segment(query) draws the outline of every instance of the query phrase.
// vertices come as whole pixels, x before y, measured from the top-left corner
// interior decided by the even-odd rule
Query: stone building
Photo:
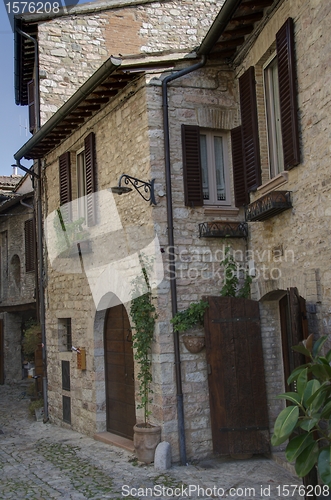
[[[130,341],[130,282],[139,272],[139,251],[154,263],[150,275],[158,315],[153,346],[153,397],[151,422],[162,425],[162,438],[171,442],[175,461],[183,455],[178,440],[179,399],[183,400],[187,458],[209,455],[215,445],[211,430],[210,403],[215,395],[207,393],[211,374],[204,350],[197,354],[190,353],[179,340],[179,354],[170,321],[176,306],[180,311],[203,296],[218,295],[224,279],[220,268],[226,246],[231,246],[240,268],[249,268],[252,277],[251,298],[259,303],[269,425],[270,431],[282,404],[274,396],[284,391],[286,375],[295,362],[287,345],[296,340],[294,333],[329,334],[330,307],[329,231],[330,201],[328,165],[328,104],[327,65],[330,41],[327,28],[331,16],[330,7],[321,1],[262,0],[257,4],[244,0],[226,0],[223,7],[217,2],[119,2],[93,12],[90,7],[80,7],[67,16],[52,19],[23,16],[18,22],[23,30],[38,34],[40,57],[40,107],[43,127],[14,155],[18,163],[22,157],[38,159],[42,167],[47,277],[45,286],[49,413],[53,421],[93,435],[108,431],[130,438],[131,423],[134,419],[137,385],[132,352],[128,357],[129,368],[120,364],[120,356],[111,346],[119,324],[124,341]],[[148,204],[136,191],[119,197],[110,191],[123,174],[146,181],[155,180],[155,204]],[[21,47],[23,73],[18,83],[18,103],[27,104],[26,83],[30,79],[27,50]],[[61,243],[61,225],[81,218],[78,237]],[[86,370],[82,370],[73,347],[86,351]],[[109,385],[116,386],[119,396],[110,400]],[[178,12],[187,16],[187,27]],[[180,356],[180,383],[178,377],[178,355]]]
[[[1,353],[0,364],[0,378],[1,384],[20,380],[24,377],[22,350],[22,341],[24,322],[30,318],[36,318],[36,302],[35,261],[33,209],[33,190],[29,176],[12,175],[14,176],[2,176],[0,180],[0,195],[1,203],[0,208],[1,218],[0,222],[1,248],[0,291],[1,295],[0,312],[0,349]]]

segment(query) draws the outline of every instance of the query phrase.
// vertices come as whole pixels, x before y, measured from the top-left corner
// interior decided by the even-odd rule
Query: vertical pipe
[[[170,75],[163,80],[162,85],[163,126],[164,132],[164,144],[165,164],[166,186],[167,210],[168,238],[169,250],[169,260],[170,286],[171,294],[172,316],[176,314],[178,310],[177,303],[176,271],[175,266],[173,213],[172,200],[170,150],[169,116],[168,113],[168,84],[172,81],[196,70],[204,66],[207,58],[203,56],[202,60],[191,66]],[[179,333],[174,331],[174,350],[176,378],[177,402],[177,412],[179,440],[180,458],[182,466],[187,464],[185,434],[185,424],[182,385],[181,366],[179,344]]]

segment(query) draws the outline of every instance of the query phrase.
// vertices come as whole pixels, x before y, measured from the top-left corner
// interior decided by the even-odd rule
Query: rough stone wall
[[[75,160],[76,154],[83,146],[86,135],[92,131],[96,134],[97,187],[100,204],[98,211],[99,224],[90,228],[93,253],[84,255],[84,265],[88,278],[82,273],[79,258],[66,258],[48,263],[46,298],[47,303],[46,326],[49,363],[49,394],[50,414],[53,421],[65,426],[62,420],[62,396],[69,396],[71,400],[72,427],[90,435],[105,430],[106,422],[105,401],[104,345],[103,336],[104,318],[105,310],[96,312],[96,305],[91,294],[91,286],[97,288],[97,270],[100,265],[109,262],[113,259],[112,252],[117,253],[123,258],[121,234],[133,238],[123,250],[134,253],[143,244],[139,239],[139,235],[145,236],[144,230],[152,219],[151,214],[152,208],[135,193],[120,197],[114,197],[114,205],[103,205],[105,196],[112,198],[106,189],[117,184],[120,175],[124,172],[143,179],[150,179],[147,120],[144,78],[142,78],[110,103],[85,125],[73,134],[47,158],[44,172],[45,190],[44,208],[47,215],[51,214],[59,205],[58,157],[65,151],[71,151],[73,194],[77,194]],[[62,318],[71,318],[72,326],[72,344],[76,347],[86,347],[87,370],[83,372],[77,368],[77,355],[73,352],[66,352],[59,348],[58,322]],[[61,360],[70,361],[71,383],[71,392],[63,391],[61,387]],[[114,276],[110,276],[111,283],[116,287]],[[118,266],[122,270],[126,265],[124,261]],[[102,239],[108,234],[112,241]],[[48,254],[52,254],[52,249],[48,247]],[[110,233],[112,227],[117,231]],[[104,298],[100,292],[99,299]]]
[[[32,210],[30,214],[27,213],[29,210],[22,206],[17,207],[11,207],[7,210],[15,216],[2,219],[0,226],[0,232],[1,236],[0,241],[1,262],[0,279],[0,285],[2,305],[13,305],[34,302],[35,280],[35,272],[25,272],[25,251],[24,228],[24,222],[33,217]],[[32,198],[26,202],[32,203]]]
[[[238,251],[238,258],[245,253],[245,240],[227,240],[199,238],[198,223],[216,220],[240,221],[243,215],[234,206],[234,197],[232,191],[232,206],[224,208],[188,207],[184,206],[181,125],[198,125],[203,128],[218,129],[227,132],[238,124],[238,113],[232,72],[211,65],[178,80],[169,85],[169,109],[174,230],[178,307],[181,311],[200,299],[205,295],[219,295],[223,280],[220,263],[223,258],[225,248],[228,244]],[[172,446],[175,460],[178,460],[178,426],[176,410],[176,389],[175,384],[173,335],[170,323],[171,307],[169,272],[169,255],[166,213],[165,176],[161,98],[161,90],[152,79],[148,91],[148,106],[152,171],[157,180],[158,204],[153,213],[156,229],[165,252],[163,256],[167,279],[157,291],[158,297],[158,321],[156,336],[159,363],[154,365],[155,379],[160,385],[155,390],[155,400],[159,406],[159,411],[163,413],[163,429]],[[183,388],[187,454],[189,458],[208,455],[212,450],[206,356],[205,349],[198,354],[190,354],[183,344],[180,334],[182,380]],[[232,176],[231,154],[227,167]],[[228,134],[228,146],[230,154],[230,139]]]
[[[293,209],[262,223],[250,223],[250,244],[260,276],[256,278],[254,298],[258,299],[273,289],[285,289],[290,286],[297,286],[301,295],[309,302],[317,304],[320,325],[319,334],[330,333],[330,317],[331,295],[329,261],[330,238],[328,228],[330,220],[330,180],[328,160],[329,148],[328,128],[330,120],[328,110],[329,94],[328,77],[324,69],[328,61],[331,42],[326,34],[326,28],[331,18],[331,7],[319,1],[299,2],[288,2],[283,3],[262,32],[238,70],[238,74],[251,65],[259,67],[274,46],[275,34],[289,16],[294,19],[300,140],[301,161],[299,165],[288,172],[288,181],[278,189],[293,191]],[[262,107],[264,104],[262,99],[259,110],[261,130],[264,124]],[[255,200],[259,195],[258,191],[251,197]],[[263,264],[268,268],[264,273],[261,269]],[[264,182],[268,180],[265,169]],[[263,157],[267,151],[262,147]]]
[[[22,319],[21,314],[13,313],[4,313],[0,315],[3,322],[4,346],[3,344],[4,352],[4,373],[5,383],[19,382],[22,378],[22,359],[21,348],[22,326]]]
[[[222,5],[224,0],[179,0],[175,1],[156,2],[139,5],[130,5],[120,8],[111,8],[90,13],[63,16],[39,24],[38,33],[40,56],[40,79],[41,120],[43,124],[91,75],[110,55],[147,54],[170,50],[190,52],[200,43]]]

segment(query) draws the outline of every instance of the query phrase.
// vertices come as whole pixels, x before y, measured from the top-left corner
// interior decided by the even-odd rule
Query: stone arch
[[[93,327],[94,343],[94,364],[96,376],[95,380],[96,402],[96,433],[105,432],[107,427],[106,389],[105,360],[104,331],[108,310],[112,307],[122,304],[118,297],[110,291],[101,298],[96,310]],[[123,304],[129,317],[129,310],[128,303]]]

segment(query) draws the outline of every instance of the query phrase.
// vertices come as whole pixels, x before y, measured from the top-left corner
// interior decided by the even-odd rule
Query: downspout
[[[187,68],[178,71],[166,77],[162,83],[162,96],[163,118],[164,140],[165,167],[166,183],[167,214],[169,255],[169,267],[171,296],[172,316],[178,312],[176,278],[174,243],[173,211],[172,202],[171,173],[170,154],[170,141],[169,126],[168,103],[168,84],[173,81],[202,67],[206,64],[206,56],[202,56],[201,61]],[[185,425],[183,399],[179,339],[179,332],[173,331],[174,341],[174,347],[176,378],[177,402],[177,410],[179,439],[180,459],[182,465],[187,465],[185,435]]]
[[[37,240],[37,260],[38,264],[37,271],[39,286],[39,313],[41,329],[43,376],[42,380],[44,408],[44,413],[43,422],[45,423],[49,420],[48,411],[48,399],[47,376],[46,338],[45,321],[45,308],[44,285],[43,279],[44,279],[43,241],[42,234],[42,203],[41,199],[42,187],[42,183],[41,160],[38,159],[37,163],[38,169],[37,176],[32,170],[33,180],[36,176],[37,181],[36,212],[37,232],[36,230]],[[38,44],[37,40],[21,30],[17,28],[17,32],[34,43],[35,57],[34,78],[35,82],[34,89],[35,115],[36,131],[40,130],[40,113],[39,78],[39,57]],[[20,167],[20,160],[17,158],[17,166]]]

